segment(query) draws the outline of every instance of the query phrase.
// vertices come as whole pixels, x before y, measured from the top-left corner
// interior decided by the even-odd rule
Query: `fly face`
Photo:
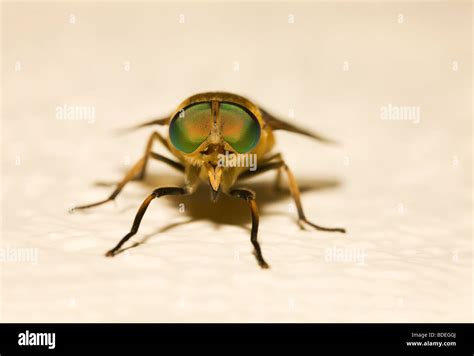
[[[228,97],[209,94],[205,96],[192,97],[183,103],[172,116],[169,127],[169,136],[171,144],[178,150],[185,160],[192,165],[201,166],[205,172],[213,191],[218,192],[225,167],[218,166],[219,158],[226,154],[243,154],[251,152],[259,143],[261,135],[261,123],[258,119],[256,108],[235,96]]]

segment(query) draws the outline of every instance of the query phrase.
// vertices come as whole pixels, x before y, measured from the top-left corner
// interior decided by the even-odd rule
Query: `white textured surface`
[[[1,262],[1,321],[365,321],[470,321],[472,316],[472,174],[470,4],[365,4],[222,5],[112,4],[65,5],[3,4],[2,221],[2,248],[38,248],[38,264]],[[251,253],[248,212],[244,203],[228,199],[212,204],[205,189],[190,198],[166,198],[152,203],[134,240],[145,243],[110,260],[103,256],[129,229],[139,203],[157,184],[179,184],[181,178],[168,168],[153,161],[146,183],[131,183],[113,204],[76,214],[67,214],[70,204],[93,202],[106,196],[111,189],[92,186],[95,180],[117,181],[125,171],[127,161],[139,158],[148,134],[146,130],[123,136],[111,135],[112,130],[167,113],[189,94],[218,88],[245,95],[285,118],[293,108],[296,122],[344,142],[340,147],[326,147],[294,135],[278,133],[278,145],[305,191],[302,197],[307,216],[322,225],[347,227],[348,235],[303,231],[296,225],[289,195],[272,193],[273,174],[269,173],[248,186],[256,190],[261,212],[260,242],[271,270],[261,271]],[[380,107],[388,104],[421,106],[421,123],[380,120]],[[96,122],[56,120],[55,107],[65,105],[95,105]],[[328,260],[330,251],[365,252],[364,263]],[[396,23],[399,12],[406,16],[403,24]],[[289,14],[295,14],[295,24],[286,23]],[[451,70],[453,59],[459,62],[459,71]],[[77,17],[74,25],[67,23],[71,13]],[[122,70],[125,61],[131,62],[131,71]],[[179,14],[185,14],[185,24],[178,24]],[[22,71],[14,71],[16,61],[21,61]],[[185,213],[179,213],[178,204],[185,203]],[[342,71],[344,60],[349,62],[349,71]]]

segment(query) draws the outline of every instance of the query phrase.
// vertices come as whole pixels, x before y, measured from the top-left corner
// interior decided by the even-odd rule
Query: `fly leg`
[[[275,191],[282,191],[281,184],[281,170],[276,168],[278,168],[281,166],[279,162],[282,161],[282,157],[281,153],[276,153],[263,160],[261,164],[256,171],[247,171],[240,175],[238,179],[243,179],[250,178],[256,175],[260,174],[269,170],[277,169],[276,176],[275,182],[273,187]]]
[[[167,150],[171,152],[170,148],[167,141],[164,139],[162,135],[155,131],[152,134],[149,138],[146,146],[143,158],[144,160],[143,164],[140,171],[138,173],[136,177],[133,178],[136,180],[143,180],[145,176],[148,160],[151,155],[152,149],[153,144],[155,140],[158,140]],[[159,156],[159,158],[155,157],[154,158],[159,160],[162,161],[164,157],[159,155],[155,153],[154,155]],[[164,163],[168,163],[170,162],[166,162]],[[183,170],[185,169],[181,169],[181,171]],[[171,161],[174,163],[176,162]]]
[[[329,228],[320,226],[313,223],[308,220],[305,215],[303,209],[300,196],[300,191],[295,178],[288,166],[282,161],[282,168],[286,173],[288,178],[289,186],[292,196],[297,208],[299,221],[301,227],[303,227],[302,223],[305,223],[320,231],[335,232],[345,233],[346,232],[344,228]]]
[[[131,230],[125,235],[113,249],[109,250],[106,254],[107,257],[111,257],[115,256],[122,246],[127,241],[138,232],[139,227],[143,217],[151,201],[157,198],[168,195],[183,195],[190,194],[191,190],[187,187],[162,187],[156,189],[144,200],[136,214]]]
[[[231,196],[245,200],[249,206],[251,214],[252,221],[251,236],[251,242],[254,248],[254,254],[260,267],[263,269],[269,268],[269,266],[265,261],[262,255],[261,248],[257,239],[258,228],[259,222],[259,216],[257,206],[255,199],[255,194],[251,191],[247,189],[235,189],[228,192]]]
[[[303,223],[305,223],[320,231],[337,232],[344,233],[346,232],[344,228],[329,228],[314,224],[307,219],[304,212],[301,201],[300,191],[295,178],[289,168],[283,160],[272,162],[264,164],[258,167],[256,171],[248,171],[242,174],[239,178],[249,178],[273,169],[283,170],[286,174],[288,178],[289,185],[290,191],[294,201],[297,208],[298,216],[298,222],[303,229]]]
[[[184,171],[184,166],[180,163],[174,161],[166,157],[151,151],[152,145],[155,139],[159,140],[168,147],[166,142],[158,132],[154,132],[150,137],[147,144],[144,156],[133,165],[131,169],[127,172],[125,176],[116,186],[116,187],[109,197],[105,199],[95,203],[74,207],[72,211],[90,208],[101,205],[110,201],[113,201],[119,194],[128,182],[134,179],[141,179],[144,177],[146,166],[150,157],[167,164],[183,173]]]
[[[274,185],[273,187],[275,191],[282,191],[281,184],[281,171],[279,168],[277,171],[275,180]],[[268,159],[264,161],[264,163],[268,163],[272,161],[279,161],[283,160],[281,153],[276,153],[268,158]]]

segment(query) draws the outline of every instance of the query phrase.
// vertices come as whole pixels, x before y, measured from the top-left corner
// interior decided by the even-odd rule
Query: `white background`
[[[11,257],[1,262],[1,321],[145,321],[452,322],[471,321],[472,315],[472,55],[471,51],[472,5],[467,3],[375,3],[147,4],[123,3],[54,4],[2,3],[2,251],[37,248],[37,263],[20,262]],[[299,230],[289,193],[277,194],[270,189],[275,176],[270,172],[248,186],[256,191],[261,215],[259,239],[270,270],[260,270],[253,256],[249,237],[250,220],[245,203],[228,199],[212,204],[206,187],[190,198],[163,198],[152,203],[133,242],[145,242],[110,260],[102,256],[128,231],[140,202],[158,185],[179,184],[183,178],[161,163],[152,162],[146,183],[130,183],[114,203],[74,215],[66,212],[71,205],[92,202],[106,197],[112,188],[93,186],[95,181],[117,181],[142,153],[149,129],[122,136],[113,130],[170,113],[185,97],[207,90],[226,90],[246,96],[276,114],[342,142],[340,146],[326,146],[297,135],[277,132],[278,146],[303,189],[302,199],[307,216],[319,225],[347,227],[346,235]],[[381,107],[390,104],[420,107],[420,122],[380,120]],[[95,120],[57,120],[56,107],[65,105],[89,105],[95,108]],[[331,259],[333,251],[365,253],[363,260]],[[185,212],[179,212],[179,204],[184,202]]]

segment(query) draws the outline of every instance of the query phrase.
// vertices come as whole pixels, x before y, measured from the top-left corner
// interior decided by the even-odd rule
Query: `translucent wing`
[[[169,125],[170,119],[170,117],[166,117],[164,118],[156,119],[140,124],[130,127],[123,128],[117,129],[114,131],[118,134],[124,134],[141,128],[155,125],[166,126],[164,125]]]
[[[170,120],[170,117],[164,117],[166,118],[155,119],[151,121],[146,122],[135,126],[130,129],[136,129],[149,126],[158,125],[162,126],[164,125],[168,125]]]
[[[304,135],[324,143],[328,143],[333,144],[338,143],[331,139],[325,137],[317,133],[311,132],[303,128],[297,126],[290,123],[277,118],[270,114],[264,110],[260,109],[262,113],[263,118],[266,124],[270,126],[274,130],[283,130]]]

